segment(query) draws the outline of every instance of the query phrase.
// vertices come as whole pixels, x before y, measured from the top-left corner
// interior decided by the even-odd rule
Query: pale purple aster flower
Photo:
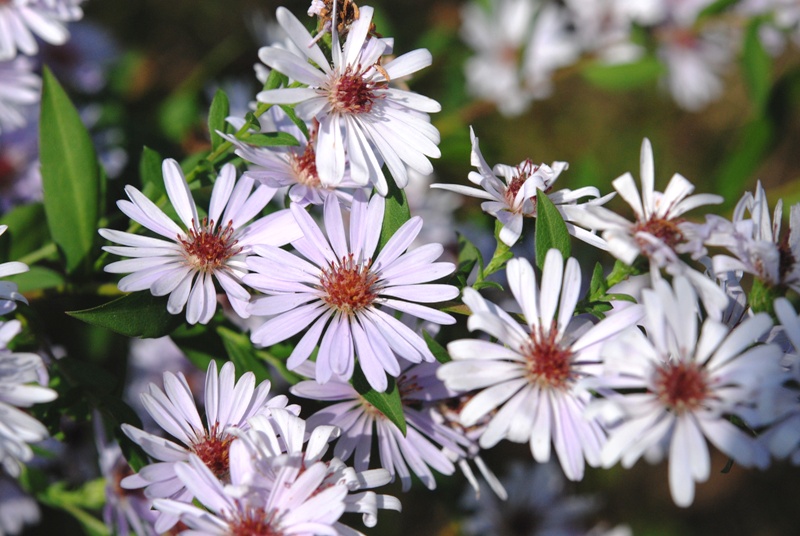
[[[709,312],[716,315],[728,305],[728,299],[715,282],[691,267],[679,258],[679,254],[690,254],[696,258],[705,252],[701,235],[702,227],[682,218],[683,214],[699,206],[722,203],[723,198],[715,194],[692,194],[694,187],[688,180],[678,173],[674,174],[663,193],[654,190],[654,164],[652,146],[646,137],[642,143],[640,155],[641,195],[630,173],[626,173],[614,180],[613,185],[618,194],[630,205],[634,212],[635,220],[630,221],[605,207],[597,206],[576,207],[566,206],[562,209],[578,223],[593,230],[601,231],[610,252],[617,258],[631,266],[640,254],[649,260],[650,272],[654,282],[660,279],[662,267],[673,275],[683,275],[691,281],[700,295]]]
[[[179,314],[185,307],[187,321],[191,324],[209,322],[218,308],[214,280],[219,283],[237,314],[246,318],[250,293],[241,285],[242,277],[248,272],[245,261],[255,244],[283,245],[302,236],[289,211],[279,211],[247,224],[262,211],[274,194],[274,190],[262,185],[252,192],[254,180],[244,177],[236,181],[236,170],[230,163],[223,166],[214,184],[207,217],[199,218],[198,211],[183,173],[175,160],[166,159],[162,167],[167,194],[184,227],[179,226],[137,189],[131,186],[124,188],[130,200],[122,200],[117,203],[120,210],[133,220],[168,240],[109,229],[99,229],[101,236],[122,246],[104,246],[106,252],[133,258],[108,264],[104,270],[113,273],[130,273],[119,281],[119,289],[125,292],[148,290],[155,296],[169,295],[167,310],[172,314]]]
[[[605,242],[593,233],[572,224],[570,214],[563,211],[562,206],[569,205],[578,213],[586,204],[605,203],[611,197],[599,198],[599,191],[593,187],[585,187],[574,191],[567,189],[552,191],[554,183],[567,167],[567,162],[554,162],[551,167],[545,164],[536,165],[529,159],[514,167],[502,164],[490,168],[481,153],[478,140],[471,127],[470,134],[472,145],[471,164],[478,169],[469,173],[468,180],[480,188],[441,183],[430,186],[486,200],[481,205],[482,209],[499,220],[503,225],[499,235],[502,242],[512,247],[519,239],[523,229],[524,217],[535,217],[537,189],[545,193],[564,216],[568,231],[574,236],[601,249],[605,249]],[[587,203],[578,204],[579,200],[587,197],[596,199]],[[504,180],[499,179],[498,175],[504,176]]]
[[[122,425],[123,432],[157,462],[122,480],[122,486],[128,489],[144,488],[145,495],[151,499],[167,497],[180,501],[190,501],[192,496],[176,473],[176,465],[194,454],[223,480],[229,478],[230,465],[229,450],[236,437],[234,431],[244,428],[249,417],[263,413],[268,415],[272,408],[286,408],[287,398],[282,395],[269,398],[270,382],[264,381],[256,387],[254,374],[246,371],[236,383],[234,365],[227,361],[218,374],[216,364],[212,359],[207,372],[205,388],[205,426],[194,403],[191,390],[183,374],[164,373],[164,392],[152,383],[148,392],[141,395],[143,404],[152,418],[178,442],[156,436],[127,424]],[[166,531],[177,522],[177,517],[160,515],[154,527],[158,533]]]
[[[338,377],[322,385],[314,381],[301,382],[291,388],[292,394],[315,400],[337,402],[313,414],[308,420],[311,426],[330,425],[339,427],[342,431],[334,449],[334,455],[345,461],[354,456],[354,466],[357,471],[367,470],[370,464],[371,452],[377,441],[380,466],[389,471],[393,478],[399,476],[404,492],[411,488],[411,471],[417,476],[428,489],[435,489],[436,481],[431,468],[444,475],[451,475],[455,470],[452,459],[444,449],[461,457],[466,455],[462,447],[470,442],[454,430],[436,422],[430,413],[412,407],[419,401],[412,394],[421,388],[415,381],[416,375],[407,376],[403,373],[396,379],[408,431],[404,436],[399,428],[358,393],[353,386]],[[413,370],[410,364],[406,363],[407,370]]]
[[[16,481],[0,472],[0,533],[4,536],[13,536],[21,533],[25,527],[38,524],[41,517],[40,509],[36,500],[21,489]]]
[[[233,479],[229,487],[220,481],[197,456],[191,455],[187,461],[176,464],[175,471],[188,491],[204,509],[193,504],[169,499],[156,499],[153,506],[165,516],[178,518],[192,530],[181,531],[181,535],[214,535],[225,536],[250,534],[269,535],[324,535],[336,536],[340,533],[334,525],[345,510],[344,500],[348,491],[346,485],[335,485],[319,491],[328,469],[324,463],[318,462],[307,467],[303,465],[301,458],[285,456],[271,458],[270,462],[274,465],[275,478],[270,488],[242,486],[237,477],[242,476],[238,473],[232,473]]]
[[[66,27],[66,22],[82,19],[83,13],[79,5],[83,0],[6,0],[0,4],[0,61],[14,58],[18,52],[28,55],[35,55],[39,49],[37,41],[37,37],[50,44],[61,45],[65,43],[69,37],[69,33]]]
[[[254,273],[245,276],[244,283],[268,295],[254,299],[248,310],[253,315],[275,315],[251,333],[253,343],[267,347],[305,331],[288,359],[287,366],[291,371],[308,359],[319,341],[320,345],[316,360],[318,381],[322,384],[335,375],[347,380],[352,376],[357,356],[361,369],[372,387],[383,392],[387,386],[386,373],[396,377],[400,372],[397,356],[412,362],[433,361],[434,357],[421,337],[383,309],[391,309],[439,324],[451,324],[456,322],[450,315],[419,303],[434,303],[454,299],[459,289],[450,285],[428,283],[453,273],[453,263],[432,262],[442,254],[442,245],[431,244],[405,252],[423,227],[420,217],[413,217],[399,228],[379,253],[375,255],[383,221],[385,200],[376,194],[369,202],[359,190],[354,197],[351,208],[348,245],[340,202],[336,196],[328,196],[323,207],[327,239],[307,211],[293,203],[291,209],[305,237],[291,243],[305,259],[273,246],[257,246],[246,264]]]
[[[470,288],[465,289],[463,300],[472,310],[467,324],[471,331],[480,330],[496,338],[498,342],[464,338],[450,343],[447,347],[453,361],[441,365],[438,374],[448,388],[460,391],[480,390],[466,404],[461,412],[461,423],[469,427],[491,413],[491,418],[479,440],[480,447],[489,448],[503,439],[521,443],[529,442],[533,458],[542,463],[551,458],[551,441],[567,478],[574,480],[582,480],[585,463],[597,467],[606,435],[599,421],[584,417],[584,409],[593,397],[582,381],[600,372],[599,352],[601,344],[637,322],[642,315],[640,307],[628,307],[593,326],[587,320],[573,317],[581,286],[579,262],[570,257],[565,270],[562,254],[553,248],[547,253],[540,286],[529,262],[523,259],[512,259],[508,264],[507,273],[510,287],[527,323],[523,327],[508,314]]]
[[[23,126],[27,120],[25,109],[31,107],[39,102],[41,83],[41,79],[33,71],[33,63],[27,58],[17,58],[4,61],[0,60],[0,133],[10,131]],[[3,6],[0,4],[0,30],[2,30],[2,14]],[[2,41],[2,31],[0,31],[0,41]]]
[[[0,281],[0,315],[4,315],[16,309],[16,302],[22,302],[27,304],[26,298],[18,292],[18,287],[16,283],[5,281]],[[9,261],[11,262],[0,263],[0,278],[27,272],[29,268],[26,264],[16,261]],[[7,230],[8,225],[0,225],[0,236]]]
[[[434,170],[427,157],[439,158],[439,132],[430,123],[428,113],[441,111],[437,101],[412,92],[389,87],[389,82],[413,73],[429,65],[432,60],[428,50],[420,49],[402,55],[384,64],[378,63],[389,45],[384,39],[367,38],[374,9],[368,6],[360,9],[360,16],[350,27],[346,42],[342,47],[334,23],[332,48],[333,64],[327,59],[304,26],[285,8],[277,9],[277,19],[303,55],[298,55],[276,47],[263,47],[258,54],[262,62],[309,87],[275,89],[260,92],[256,98],[261,102],[276,104],[296,104],[296,113],[305,120],[317,119],[320,124],[316,147],[316,167],[320,179],[325,186],[335,186],[343,179],[347,163],[352,180],[363,187],[371,182],[382,196],[388,193],[388,184],[381,168],[384,161],[398,187],[403,189],[407,182],[407,167],[427,175]]]
[[[619,460],[628,469],[644,454],[650,461],[669,456],[669,485],[673,499],[678,506],[686,507],[693,502],[695,483],[708,480],[711,469],[707,440],[743,467],[766,467],[770,461],[767,450],[748,433],[732,423],[729,417],[736,415],[750,425],[759,425],[756,405],[761,390],[774,388],[783,378],[779,362],[782,352],[777,345],[755,342],[773,326],[768,314],[760,313],[746,320],[733,330],[713,318],[708,318],[700,325],[697,298],[694,288],[684,277],[674,279],[674,289],[664,281],[657,282],[654,289],[644,291],[643,304],[647,314],[645,320],[646,337],[640,329],[631,329],[603,347],[604,375],[591,383],[592,387],[605,390],[606,398],[595,403],[599,413],[604,413],[614,426],[602,453],[602,465],[609,468]],[[613,395],[608,389],[623,389],[626,394]]]
[[[0,323],[0,463],[7,473],[15,478],[19,476],[22,463],[27,462],[34,456],[29,444],[44,440],[49,434],[43,424],[19,408],[26,408],[38,403],[50,402],[57,397],[57,393],[46,386],[47,376],[41,357],[35,354],[12,352],[6,346],[21,330],[21,323],[16,320]]]

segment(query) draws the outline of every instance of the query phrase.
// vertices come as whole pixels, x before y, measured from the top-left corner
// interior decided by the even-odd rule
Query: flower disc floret
[[[232,257],[241,252],[242,248],[238,246],[238,241],[233,238],[234,231],[232,219],[224,226],[217,227],[214,221],[204,218],[199,226],[192,220],[193,228],[188,230],[188,235],[185,239],[179,235],[178,240],[182,244],[187,262],[198,271],[210,273],[217,269]]]
[[[325,293],[322,297],[323,301],[338,312],[351,315],[360,311],[373,304],[378,297],[379,288],[377,286],[378,276],[370,271],[370,260],[361,265],[355,261],[351,253],[337,264],[331,262],[330,269],[323,272],[320,280],[320,284]]]
[[[677,413],[681,413],[699,408],[704,399],[708,396],[709,390],[706,373],[693,362],[679,362],[677,363],[668,363],[656,370],[654,382],[658,398],[663,404]]]
[[[543,388],[564,389],[575,376],[571,363],[573,354],[568,347],[561,346],[558,341],[558,330],[554,324],[549,330],[544,330],[541,326],[537,336],[531,335],[530,341],[523,344],[520,352],[526,360],[527,373],[526,377],[531,384],[537,384]]]
[[[369,113],[372,109],[374,101],[385,96],[377,93],[376,89],[388,89],[388,84],[384,82],[380,83],[374,81],[366,76],[367,71],[374,67],[370,66],[364,69],[359,65],[354,66],[348,65],[345,69],[344,73],[339,76],[334,75],[327,96],[334,112],[353,114]]]

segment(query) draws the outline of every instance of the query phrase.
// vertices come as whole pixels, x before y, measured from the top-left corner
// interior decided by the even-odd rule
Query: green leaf
[[[376,253],[380,251],[403,224],[410,219],[410,211],[407,199],[405,193],[402,189],[398,188],[394,180],[388,181],[388,192],[385,201],[385,209],[379,242]]]
[[[386,391],[382,393],[378,392],[371,388],[359,365],[355,369],[352,380],[353,387],[364,399],[379,411],[398,427],[405,437],[407,429],[402,402],[400,395],[399,390],[393,377],[388,377],[388,386]]]
[[[179,91],[170,96],[161,106],[158,113],[159,124],[162,132],[173,142],[180,142],[186,134],[197,122],[198,117],[200,117],[200,108],[197,101],[197,97],[194,93],[187,91]]]
[[[103,522],[87,512],[86,509],[99,510],[105,502],[105,480],[101,478],[93,480],[74,490],[66,489],[65,482],[57,482],[48,487],[45,491],[37,495],[37,499],[46,505],[66,511],[74,517],[81,524],[87,535],[92,536],[109,536],[111,533],[109,529]]]
[[[447,352],[446,349],[425,331],[423,330],[422,334],[425,341],[429,349],[437,360],[441,363],[446,363],[453,360],[452,359]]]
[[[59,287],[65,283],[63,276],[59,273],[48,268],[34,265],[30,267],[29,271],[3,279],[6,281],[17,283],[19,292],[24,293],[51,288]]]
[[[723,165],[715,178],[715,186],[714,191],[722,196],[730,203],[735,203],[740,198],[743,191],[764,159],[768,155],[776,140],[775,128],[771,121],[764,117],[760,117],[743,126],[733,149],[726,153],[731,156]]]
[[[698,13],[697,18],[698,21],[713,16],[721,14],[729,8],[738,3],[741,0],[716,0],[704,8]]]
[[[300,146],[299,142],[295,137],[288,133],[284,132],[271,132],[267,133],[254,133],[240,138],[246,143],[255,146],[261,147],[284,146]]]
[[[467,285],[467,281],[475,266],[478,265],[478,275],[482,274],[484,266],[482,256],[477,247],[462,234],[457,233],[458,247],[458,263],[456,271],[451,277],[451,282],[455,284],[459,289],[463,289]]]
[[[154,297],[147,291],[132,293],[94,308],[76,311],[66,311],[69,315],[90,324],[106,328],[129,337],[155,338],[167,335],[184,322],[183,314],[173,315],[166,310],[167,297]]]
[[[586,66],[581,73],[585,79],[597,87],[602,89],[614,91],[625,90],[653,83],[664,73],[664,65],[654,57],[646,57],[641,60],[631,63],[615,64],[593,63]]]
[[[742,70],[749,93],[758,110],[764,110],[768,101],[771,85],[771,74],[772,62],[760,39],[759,30],[763,21],[759,18],[754,18],[748,25],[746,29],[742,47]]]
[[[163,158],[158,152],[145,146],[142,152],[139,163],[139,173],[143,191],[148,198],[153,199],[158,199],[167,195],[162,174],[162,166]]]
[[[595,265],[590,283],[590,288],[588,298],[589,301],[595,301],[606,294],[608,287],[606,282],[602,265],[598,261]]]
[[[43,74],[43,87],[40,123],[40,151],[41,171],[44,194],[44,207],[51,236],[64,254],[66,272],[71,274],[80,269],[87,272],[91,266],[91,252],[95,243],[100,199],[100,194],[103,189],[100,170],[90,137],[75,108],[49,69],[45,67]]]
[[[537,203],[537,210],[535,234],[536,263],[539,268],[543,268],[545,258],[549,249],[556,248],[561,252],[565,260],[570,256],[571,250],[570,236],[565,223],[559,211],[542,190],[537,189],[536,199]]]
[[[15,207],[0,218],[0,223],[9,226],[0,238],[4,261],[19,260],[29,253],[40,248],[51,240],[43,203],[32,203]]]
[[[220,325],[216,330],[223,343],[227,354],[236,367],[237,373],[237,377],[248,371],[253,372],[258,383],[270,379],[269,371],[262,361],[258,358],[249,337],[241,333],[235,332]]]
[[[280,105],[280,107],[286,114],[290,119],[301,131],[308,141],[310,137],[308,128],[305,122],[297,116],[294,110],[291,106],[285,105]]]
[[[225,140],[216,132],[219,131],[225,132],[227,125],[226,118],[229,114],[230,107],[228,98],[223,90],[217,89],[211,104],[208,117],[208,128],[212,146],[212,150],[216,150]]]

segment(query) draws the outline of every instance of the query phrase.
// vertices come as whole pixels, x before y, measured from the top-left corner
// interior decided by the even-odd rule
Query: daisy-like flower
[[[44,386],[47,382],[45,369],[41,357],[32,353],[16,353],[7,349],[7,345],[22,329],[19,321],[14,320],[7,322],[0,322],[0,463],[7,473],[14,477],[19,476],[22,463],[29,461],[34,455],[28,443],[36,443],[48,437],[48,431],[40,422],[18,408],[26,408],[38,403],[50,402],[57,397],[56,392]]]
[[[180,501],[190,501],[192,496],[176,473],[176,464],[187,460],[194,454],[215,475],[224,480],[229,479],[230,467],[229,449],[236,436],[234,432],[247,426],[247,419],[260,413],[269,414],[272,408],[286,408],[287,397],[280,395],[268,399],[270,381],[264,381],[256,387],[254,374],[246,371],[236,383],[234,365],[227,361],[218,374],[215,361],[211,361],[207,372],[205,388],[205,407],[206,421],[204,425],[195,405],[191,390],[183,374],[164,373],[164,392],[152,383],[148,392],[141,395],[142,402],[152,418],[178,442],[156,436],[127,424],[122,425],[123,432],[157,462],[145,467],[138,473],[125,478],[120,484],[127,489],[144,488],[145,495],[151,499],[167,497]],[[158,533],[165,532],[177,522],[177,517],[160,515],[154,527]]]
[[[379,61],[389,46],[386,40],[368,37],[373,11],[372,7],[364,7],[350,27],[346,43],[341,47],[335,23],[332,32],[332,65],[304,27],[285,7],[277,9],[277,19],[302,54],[298,55],[277,47],[263,47],[258,54],[262,62],[309,87],[285,88],[262,91],[257,96],[258,101],[275,104],[297,104],[295,109],[298,115],[307,121],[315,118],[320,124],[316,146],[316,169],[323,186],[335,186],[343,179],[347,162],[353,182],[363,186],[371,182],[382,196],[387,194],[388,186],[381,167],[385,162],[398,187],[403,189],[407,183],[407,167],[424,174],[434,171],[428,157],[439,158],[439,132],[430,123],[428,113],[440,111],[440,105],[434,100],[412,92],[389,87],[389,82],[413,73],[429,65],[433,59],[427,50],[419,49],[402,55],[382,65]]]
[[[436,481],[431,468],[444,475],[450,475],[456,470],[448,453],[455,453],[457,457],[465,457],[463,446],[470,442],[454,430],[436,422],[428,412],[411,407],[419,401],[414,396],[415,392],[425,393],[425,385],[419,384],[410,364],[406,363],[406,369],[397,379],[407,430],[405,436],[397,426],[359,394],[352,385],[338,378],[321,385],[314,381],[301,382],[291,388],[292,394],[309,399],[336,402],[312,415],[308,420],[311,426],[332,425],[340,428],[343,434],[338,439],[333,453],[336,457],[346,461],[353,455],[355,469],[360,471],[367,470],[370,464],[371,452],[376,441],[380,458],[380,466],[389,471],[392,477],[399,476],[404,491],[410,490],[412,470],[428,489],[435,489]]]
[[[607,393],[607,398],[597,402],[598,407],[607,409],[606,415],[621,421],[612,429],[602,453],[603,467],[609,467],[621,460],[623,467],[631,467],[643,454],[653,461],[669,455],[669,487],[676,505],[685,507],[693,503],[695,482],[707,481],[711,468],[707,440],[743,467],[766,467],[769,462],[768,451],[746,432],[736,427],[730,420],[731,415],[736,415],[752,426],[758,413],[755,407],[761,390],[774,388],[783,378],[779,362],[782,352],[776,344],[753,344],[771,328],[772,322],[766,313],[755,314],[732,331],[719,321],[709,317],[699,326],[697,295],[686,278],[678,277],[674,279],[674,291],[666,281],[658,281],[653,289],[644,290],[643,303],[647,313],[645,321],[647,336],[637,329],[630,330],[603,347],[604,375],[593,382],[595,388],[624,390],[627,395]]]
[[[40,77],[32,72],[33,64],[28,58],[18,58],[5,61],[0,60],[0,133],[10,131],[22,126],[26,123],[27,119],[24,111],[26,107],[30,107],[39,101],[41,82]]]
[[[82,18],[83,14],[80,4],[83,0],[6,0],[0,3],[0,61],[14,58],[18,51],[27,55],[35,55],[39,49],[37,41],[37,37],[48,43],[55,45],[63,45],[70,36],[65,23]]]
[[[649,259],[651,276],[657,281],[660,277],[660,269],[664,268],[673,275],[684,275],[694,284],[708,310],[716,314],[727,306],[728,298],[713,281],[681,260],[677,255],[688,253],[698,258],[704,251],[700,234],[700,226],[682,218],[683,214],[699,206],[722,203],[723,197],[713,194],[703,194],[691,195],[695,187],[687,179],[678,173],[674,174],[663,193],[654,191],[654,164],[652,147],[647,137],[642,142],[640,157],[641,195],[637,189],[632,174],[626,173],[613,181],[614,190],[632,207],[636,218],[630,221],[603,206],[563,207],[566,217],[590,229],[601,231],[610,253],[630,266],[641,255]]]
[[[574,236],[601,249],[605,249],[604,241],[595,234],[570,223],[569,213],[563,212],[562,207],[566,205],[572,206],[577,213],[586,205],[577,203],[582,198],[596,198],[588,204],[601,204],[607,201],[610,197],[599,199],[599,191],[593,187],[586,187],[573,191],[566,189],[552,192],[554,183],[567,167],[567,162],[554,162],[551,167],[545,164],[536,165],[529,159],[514,167],[502,164],[490,168],[481,153],[478,139],[470,127],[470,135],[472,144],[471,163],[478,170],[469,173],[468,180],[481,188],[439,183],[431,185],[432,188],[444,189],[485,200],[481,205],[482,209],[499,220],[503,225],[500,234],[501,241],[512,247],[519,239],[522,232],[524,217],[535,217],[537,189],[543,191],[564,216],[568,231]],[[501,180],[498,175],[504,176],[505,182]]]
[[[428,283],[454,272],[453,263],[432,262],[442,254],[443,248],[438,244],[430,244],[405,252],[421,230],[422,220],[415,216],[399,228],[375,257],[383,220],[385,199],[374,195],[369,202],[359,190],[352,201],[348,246],[340,203],[336,196],[328,196],[323,207],[327,239],[307,211],[295,204],[290,207],[305,237],[291,243],[305,259],[276,247],[262,246],[254,248],[257,255],[247,259],[247,266],[254,272],[244,277],[245,284],[266,294],[254,300],[248,311],[253,315],[274,315],[251,333],[252,342],[262,346],[269,346],[305,331],[286,364],[291,371],[307,360],[321,339],[316,361],[317,382],[324,383],[335,375],[347,380],[352,376],[357,356],[361,369],[372,387],[383,392],[387,386],[386,373],[396,377],[400,373],[399,356],[412,362],[433,361],[434,357],[421,337],[384,310],[388,308],[439,324],[451,324],[456,322],[450,315],[419,303],[434,303],[454,299],[459,289],[450,285]]]
[[[0,281],[0,315],[4,315],[16,309],[16,302],[22,302],[27,304],[26,298],[18,292],[18,288],[16,283],[4,281]],[[5,277],[26,272],[30,269],[26,264],[16,261],[9,261],[11,262],[0,263],[0,277]],[[7,225],[0,225],[0,236],[8,229]]]
[[[467,323],[470,330],[481,330],[499,340],[495,343],[483,340],[465,339],[449,343],[447,349],[454,361],[441,365],[438,374],[447,387],[459,391],[481,390],[465,404],[460,416],[463,425],[470,426],[491,413],[489,422],[479,440],[480,447],[489,448],[504,438],[514,442],[529,442],[534,459],[543,463],[551,458],[551,441],[566,476],[573,481],[583,479],[585,461],[592,466],[600,465],[600,453],[606,434],[598,420],[584,417],[584,409],[593,397],[580,381],[598,373],[600,344],[634,324],[643,315],[639,307],[628,307],[590,328],[586,320],[573,317],[581,286],[580,268],[576,260],[570,257],[565,270],[562,254],[554,249],[547,253],[540,287],[529,261],[522,259],[509,260],[507,271],[510,288],[524,315],[526,325],[522,326],[499,307],[483,299],[477,291],[466,288],[463,299],[473,312]]]
[[[207,217],[200,218],[186,180],[177,162],[167,158],[162,167],[167,194],[184,227],[179,226],[132,185],[124,188],[130,200],[121,200],[117,204],[121,211],[144,227],[168,240],[109,229],[99,229],[101,236],[121,246],[104,246],[106,252],[133,258],[108,264],[104,270],[113,273],[130,273],[119,281],[120,290],[127,292],[149,289],[156,296],[169,295],[167,309],[172,314],[178,314],[186,307],[186,319],[191,324],[209,322],[216,311],[217,303],[214,279],[219,283],[237,314],[246,318],[250,294],[241,284],[242,278],[248,271],[244,262],[255,244],[282,245],[300,237],[300,232],[289,211],[279,211],[247,224],[261,212],[276,191],[263,185],[251,193],[255,181],[243,176],[237,183],[235,166],[227,164],[222,168],[213,188]]]

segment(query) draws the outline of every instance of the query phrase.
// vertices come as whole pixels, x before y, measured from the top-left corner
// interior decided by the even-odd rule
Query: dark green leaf
[[[598,62],[587,65],[582,72],[583,77],[597,87],[607,90],[626,90],[655,82],[664,71],[664,65],[654,57],[646,57],[634,63],[608,64]]]
[[[604,295],[608,289],[606,282],[602,265],[599,262],[595,265],[590,283],[590,287],[588,299],[591,301],[595,301]]]
[[[538,267],[542,268],[548,251],[553,248],[559,249],[565,260],[570,256],[571,250],[570,236],[561,214],[543,191],[537,189],[536,199],[537,203],[537,210],[535,236],[536,262]]]
[[[425,331],[423,331],[423,337],[429,349],[437,360],[441,363],[446,363],[452,360],[452,359],[447,352],[446,349]]]
[[[166,310],[167,298],[152,296],[149,292],[143,291],[129,294],[108,303],[89,309],[77,311],[68,311],[67,314],[90,324],[107,328],[113,331],[129,337],[154,338],[163,336],[168,334],[184,322],[183,314],[173,315]]]
[[[297,116],[293,108],[287,105],[280,105],[280,107],[292,121],[301,131],[303,133],[307,140],[310,138],[308,128],[305,122]]]
[[[762,21],[759,17],[749,22],[746,29],[742,49],[742,66],[744,78],[751,98],[758,110],[764,110],[768,100],[771,84],[771,72],[772,60],[762,44],[759,32]]]
[[[395,380],[391,377],[388,378],[388,386],[386,391],[382,393],[378,392],[371,388],[359,365],[356,365],[352,380],[353,387],[364,399],[378,410],[400,429],[404,437],[407,431],[402,402],[400,396]]]
[[[738,201],[747,184],[751,181],[753,175],[773,146],[776,140],[774,125],[766,117],[759,117],[742,128],[733,150],[728,151],[729,159],[725,161],[715,180],[715,192],[731,202]]]
[[[299,142],[295,137],[288,133],[284,132],[272,132],[268,133],[256,133],[240,138],[246,143],[255,146],[261,147],[284,146],[300,146]]]
[[[215,94],[209,110],[208,123],[208,128],[213,151],[216,150],[225,140],[216,132],[219,131],[225,132],[227,125],[226,118],[229,114],[229,101],[227,96],[224,91],[218,89]]]
[[[467,285],[467,281],[475,266],[478,265],[478,273],[481,274],[484,268],[482,256],[480,252],[474,244],[467,239],[464,235],[457,233],[458,247],[458,263],[456,271],[451,277],[452,282],[457,285],[459,289],[463,289]]]
[[[19,292],[24,293],[51,288],[59,287],[65,283],[63,276],[59,273],[53,270],[40,266],[33,265],[27,272],[6,278],[4,280],[17,283]]]
[[[377,251],[381,250],[402,225],[410,219],[410,211],[405,192],[397,186],[393,180],[388,180],[388,192],[386,197],[384,217]]]
[[[27,254],[40,248],[51,240],[43,203],[33,203],[15,207],[0,218],[0,223],[9,226],[0,238],[3,254],[2,258],[4,261],[21,259]]]
[[[44,207],[51,236],[64,254],[66,272],[73,273],[79,269],[88,270],[91,265],[91,252],[95,243],[101,190],[101,175],[94,148],[88,133],[72,103],[49,69],[45,67],[43,74],[43,87],[40,123],[40,151],[41,171],[44,194]]]
[[[275,89],[288,84],[288,77],[276,70],[272,70],[269,75],[264,85],[265,90]]]
[[[139,173],[143,191],[150,199],[158,199],[167,195],[162,174],[162,166],[163,158],[158,152],[145,146],[142,152],[139,163]]]
[[[238,377],[247,371],[253,372],[258,383],[271,378],[268,370],[263,361],[258,358],[249,337],[241,333],[235,332],[227,328],[220,326],[216,330],[221,339],[227,354],[236,367]]]
[[[480,290],[486,288],[490,288],[502,291],[504,290],[503,286],[499,283],[494,281],[481,281],[476,283],[471,287],[476,290]]]
[[[697,18],[698,21],[708,17],[721,14],[729,8],[740,2],[740,0],[716,0],[704,8],[698,13]]]

